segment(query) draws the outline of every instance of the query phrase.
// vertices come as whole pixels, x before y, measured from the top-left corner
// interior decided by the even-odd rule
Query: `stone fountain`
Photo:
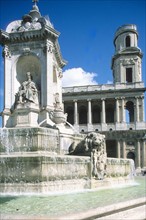
[[[77,133],[67,121],[67,116],[63,111],[61,79],[62,81],[62,68],[66,65],[66,61],[62,57],[58,41],[59,32],[55,30],[50,21],[40,15],[39,9],[35,2],[31,11],[27,14],[23,16],[21,20],[11,22],[7,27],[5,31],[0,30],[0,43],[3,47],[4,67],[4,73],[5,77],[4,86],[4,109],[1,113],[4,127],[0,129],[0,149],[1,153],[0,160],[0,192],[9,194],[18,193],[22,194],[33,193],[47,193],[51,191],[77,190],[108,186],[112,182],[119,183],[124,181],[124,183],[133,179],[133,170],[132,160],[124,159],[107,158],[105,142],[105,137],[98,133],[92,132],[86,135]]]

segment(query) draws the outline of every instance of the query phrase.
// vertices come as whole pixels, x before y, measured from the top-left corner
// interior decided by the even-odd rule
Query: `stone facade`
[[[3,119],[3,126],[8,128],[17,126],[18,127],[25,127],[27,126],[32,127],[42,125],[45,123],[53,127],[53,123],[49,117],[50,111],[58,110],[62,118],[64,117],[62,110],[62,89],[61,85],[62,75],[62,68],[66,65],[66,61],[62,57],[58,41],[59,32],[55,30],[53,26],[49,20],[41,16],[38,6],[34,3],[32,10],[27,14],[22,17],[22,20],[12,21],[7,27],[5,31],[3,30],[0,31],[0,43],[3,47],[4,67],[4,74],[5,78],[4,87],[4,109],[1,114]]]
[[[112,63],[111,67],[113,71],[113,84],[80,86],[69,87],[63,88],[63,94],[64,110],[68,115],[68,120],[79,132],[88,133],[86,132],[96,131],[106,135],[107,157],[128,158],[132,158],[135,162],[137,170],[144,169],[146,168],[146,123],[144,117],[144,94],[146,89],[142,80],[142,75],[141,64],[143,55],[138,45],[138,35],[136,25],[125,25],[117,29],[114,39],[115,53],[112,59]]]

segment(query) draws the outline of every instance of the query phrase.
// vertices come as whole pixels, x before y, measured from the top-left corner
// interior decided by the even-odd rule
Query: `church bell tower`
[[[138,83],[142,81],[142,79],[141,64],[143,55],[141,51],[138,46],[138,34],[137,30],[136,25],[130,24],[126,25],[124,25],[117,29],[114,39],[115,53],[112,59],[112,64],[111,69],[112,67],[113,73],[114,83],[122,83],[126,84],[129,83]]]

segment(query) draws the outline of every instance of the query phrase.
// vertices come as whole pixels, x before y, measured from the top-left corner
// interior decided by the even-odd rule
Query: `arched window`
[[[67,113],[67,121],[71,124],[73,125],[74,123],[74,110],[72,106],[69,106],[67,107],[65,112]]]
[[[126,122],[129,123],[134,122],[134,103],[132,101],[128,101],[126,104],[126,109],[125,107],[126,113]]]
[[[100,117],[101,115],[101,111],[99,106],[94,106],[92,110],[92,123],[94,123],[92,124],[101,123],[101,117]]]
[[[132,68],[126,68],[126,81],[127,83],[131,83],[132,81]]]
[[[87,124],[87,108],[85,106],[81,106],[79,109],[79,124]]]
[[[130,47],[131,46],[131,42],[129,41],[131,41],[130,36],[126,36],[125,42],[126,41],[125,43],[126,47]]]
[[[135,154],[132,152],[128,152],[127,157],[129,159],[133,159],[135,162]]]

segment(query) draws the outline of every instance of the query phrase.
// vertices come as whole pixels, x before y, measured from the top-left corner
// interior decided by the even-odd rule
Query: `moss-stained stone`
[[[13,152],[27,152],[40,151],[57,152],[55,153],[59,152],[59,140],[58,131],[57,129],[45,128],[10,128],[6,129],[0,129],[0,152],[10,153]]]

